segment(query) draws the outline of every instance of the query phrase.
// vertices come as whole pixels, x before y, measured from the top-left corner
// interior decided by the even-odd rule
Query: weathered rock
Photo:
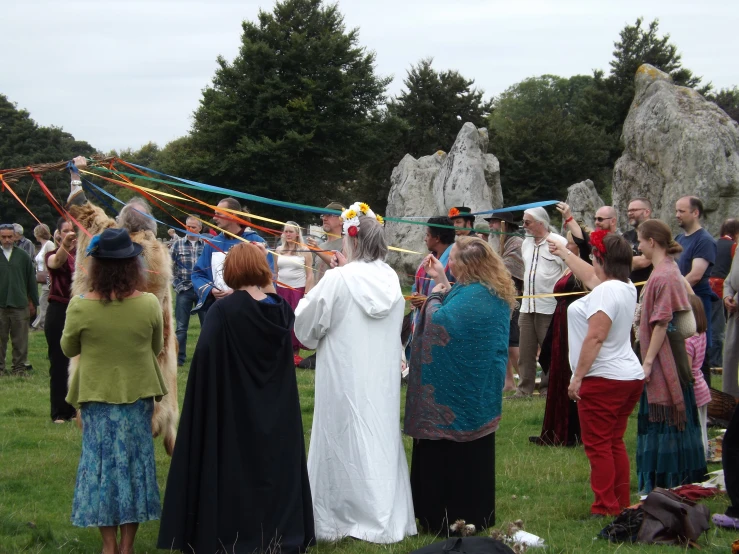
[[[716,233],[722,221],[739,213],[739,125],[715,104],[707,100],[694,90],[674,85],[670,76],[645,63],[638,69],[635,79],[636,93],[623,128],[622,140],[625,151],[615,164],[613,178],[613,201],[619,213],[620,223],[626,229],[626,209],[630,198],[643,196],[649,198],[653,205],[653,217],[660,218],[677,231],[674,209],[675,201],[682,196],[695,195],[702,199],[706,208],[706,220],[703,225],[712,233]]]
[[[566,192],[568,192],[566,202],[570,207],[573,216],[580,225],[584,225],[592,229],[594,228],[594,220],[595,212],[605,204],[598,194],[592,181],[588,179],[582,182],[569,186]]]
[[[392,218],[417,218],[418,222],[435,215],[445,215],[452,206],[469,206],[473,212],[488,210],[502,206],[503,201],[500,180],[499,162],[495,156],[487,153],[488,140],[487,129],[477,129],[472,123],[465,123],[448,154],[441,152],[416,159],[407,154],[393,171],[386,215]],[[386,227],[386,237],[390,245],[425,253],[424,237],[426,228],[422,225],[387,222]],[[410,282],[421,260],[419,255],[400,253],[391,251],[387,261],[399,274],[403,282]]]

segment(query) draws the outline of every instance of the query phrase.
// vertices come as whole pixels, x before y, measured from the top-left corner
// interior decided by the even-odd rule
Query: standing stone
[[[615,164],[613,178],[613,202],[618,211],[622,227],[626,228],[626,210],[630,199],[643,196],[649,198],[653,205],[653,216],[666,222],[677,232],[674,208],[677,198],[692,194],[702,199],[706,209],[705,227],[715,235],[724,219],[736,216],[739,211],[739,125],[714,103],[709,101],[692,89],[674,85],[670,76],[645,63],[638,69],[635,79],[636,89],[635,96],[623,128],[622,141],[625,150]]]
[[[487,129],[478,129],[471,123],[466,123],[459,132],[453,145],[448,154],[440,151],[433,155],[417,159],[407,154],[392,172],[386,217],[413,218],[424,223],[428,217],[446,215],[452,206],[468,206],[475,212],[488,210],[502,206],[503,200],[501,187],[499,162],[494,155],[487,153],[488,139]],[[386,229],[387,244],[427,254],[423,238],[427,227],[423,225],[387,222]],[[411,282],[422,256],[390,251],[387,261],[399,274],[404,283]]]
[[[570,207],[574,219],[581,225],[594,229],[594,220],[595,212],[605,204],[598,194],[592,181],[588,179],[582,182],[569,186],[566,192],[568,192],[566,202]]]

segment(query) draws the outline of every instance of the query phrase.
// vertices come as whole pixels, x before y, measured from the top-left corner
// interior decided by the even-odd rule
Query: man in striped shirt
[[[527,235],[522,244],[522,255],[524,263],[524,296],[548,294],[553,292],[554,286],[564,273],[567,267],[563,260],[549,252],[547,241],[551,240],[559,242],[566,246],[567,240],[560,235],[549,231],[549,216],[544,208],[538,207],[524,211],[523,225]],[[532,396],[535,386],[537,353],[545,338],[554,313],[557,302],[555,297],[545,298],[522,298],[518,323],[520,331],[519,383],[514,398],[523,398]],[[541,396],[545,397],[548,385],[548,375],[543,375],[539,389]]]

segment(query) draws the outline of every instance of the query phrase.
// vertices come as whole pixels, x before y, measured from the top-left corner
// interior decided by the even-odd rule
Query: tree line
[[[621,153],[620,134],[634,94],[634,75],[640,64],[649,63],[671,75],[676,83],[697,89],[735,119],[739,118],[739,87],[717,90],[682,65],[680,53],[667,34],[660,34],[658,19],[646,25],[641,18],[621,29],[608,70],[570,77],[543,75],[522,80],[495,97],[486,97],[473,80],[454,70],[436,70],[430,57],[410,66],[398,96],[386,96],[391,77],[377,74],[375,55],[360,44],[358,29],[347,29],[337,5],[324,4],[322,0],[279,0],[271,12],[260,11],[257,21],[243,21],[240,52],[232,61],[220,57],[212,82],[204,89],[189,133],[161,147],[151,142],[138,149],[112,153],[126,160],[188,179],[295,203],[321,205],[333,200],[365,199],[381,214],[385,210],[392,169],[406,153],[418,157],[450,148],[462,124],[468,121],[489,130],[489,150],[500,160],[503,195],[509,205],[538,199],[564,197],[567,186],[590,177],[605,199],[609,198],[613,164]],[[58,128],[37,126],[28,113],[0,94],[0,167],[8,168],[93,154],[95,148]],[[45,221],[54,221],[55,213],[31,181],[18,183],[18,191]],[[0,195],[1,219],[30,225],[34,222],[8,194]],[[67,197],[67,176],[52,175],[46,180],[59,199]],[[297,215],[264,205],[257,207],[258,213],[284,219]],[[100,181],[100,185],[124,200],[133,193]],[[164,212],[154,210],[162,221],[172,221]],[[210,195],[197,195],[204,200],[216,200]],[[155,189],[159,185],[141,182]]]

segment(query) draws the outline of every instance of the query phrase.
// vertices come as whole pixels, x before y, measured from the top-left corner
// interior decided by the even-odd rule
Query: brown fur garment
[[[177,345],[173,325],[173,313],[171,291],[172,273],[170,256],[166,246],[157,240],[154,234],[149,231],[131,232],[131,239],[143,247],[142,255],[147,278],[145,291],[156,295],[162,308],[163,322],[164,346],[157,358],[168,392],[160,402],[155,402],[152,420],[152,430],[154,438],[162,434],[165,450],[170,456],[174,449],[179,413],[177,398]],[[93,235],[99,234],[106,229],[117,226],[115,220],[108,217],[102,209],[88,202],[80,206],[72,206],[68,209],[74,218]],[[78,295],[89,291],[88,273],[87,269],[89,260],[84,255],[91,238],[77,229],[77,243],[76,266],[72,286],[72,295]],[[77,357],[70,360],[69,377],[77,369]]]

